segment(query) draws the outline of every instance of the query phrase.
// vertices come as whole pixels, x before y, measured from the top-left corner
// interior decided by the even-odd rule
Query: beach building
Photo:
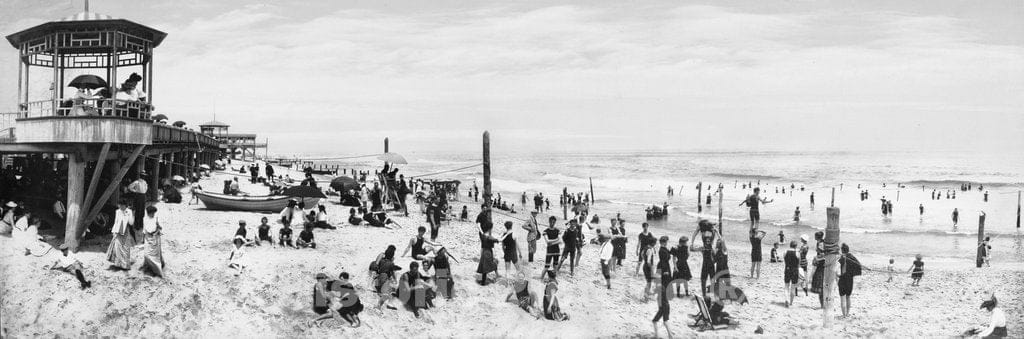
[[[250,133],[229,133],[229,124],[214,120],[209,122],[199,125],[201,133],[216,138],[220,143],[219,147],[222,153],[236,159],[256,159],[258,149],[266,149],[268,143],[261,143],[256,141],[257,135]]]
[[[18,199],[38,211],[47,211],[54,201],[66,200],[66,213],[62,221],[50,218],[51,223],[64,228],[64,241],[74,249],[86,228],[111,222],[107,214],[112,203],[117,201],[123,183],[137,178],[140,173],[148,173],[150,199],[155,198],[156,189],[163,179],[194,173],[220,156],[222,142],[209,135],[159,122],[154,99],[154,51],[168,34],[138,23],[90,12],[87,4],[84,12],[42,24],[8,35],[5,39],[18,51],[18,104],[15,112],[0,113],[0,157],[6,189],[0,192],[4,199]],[[33,189],[46,186],[52,190]]]

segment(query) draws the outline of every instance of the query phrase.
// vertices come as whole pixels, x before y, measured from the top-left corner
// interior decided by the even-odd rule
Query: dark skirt
[[[687,262],[682,262],[676,265],[676,270],[673,277],[675,279],[679,279],[688,280],[692,279],[692,274]]]
[[[819,261],[814,264],[815,268],[815,271],[812,277],[811,284],[811,293],[821,294],[823,287],[824,268],[823,261]]]
[[[493,253],[493,249],[483,248],[485,249],[481,249],[480,261],[476,272],[480,274],[486,274],[497,271],[497,263]]]
[[[348,315],[357,315],[364,310],[364,306],[358,298],[352,305],[344,306],[337,309],[338,313],[343,316]]]
[[[762,262],[762,251],[760,246],[757,246],[752,248],[751,255],[751,262]]]

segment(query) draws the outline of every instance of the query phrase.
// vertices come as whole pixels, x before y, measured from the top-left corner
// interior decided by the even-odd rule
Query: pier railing
[[[153,106],[143,102],[129,100],[111,99],[107,98],[93,99],[75,98],[77,99],[60,100],[56,99],[33,101],[21,105],[19,118],[27,118],[63,116],[105,116],[149,120],[153,110]]]
[[[20,112],[4,112],[0,114],[0,131],[5,131],[9,129],[13,129],[15,125],[15,119],[19,118]]]

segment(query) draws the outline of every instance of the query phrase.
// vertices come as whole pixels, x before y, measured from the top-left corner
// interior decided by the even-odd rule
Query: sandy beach
[[[597,261],[597,246],[586,245],[575,277],[568,277],[567,266],[560,277],[559,299],[572,320],[563,323],[536,319],[503,300],[510,291],[502,277],[497,285],[479,286],[473,277],[480,253],[475,223],[454,221],[442,228],[439,238],[460,262],[454,264],[456,295],[452,300],[439,299],[427,318],[417,319],[406,309],[378,311],[367,271],[368,263],[390,243],[402,249],[418,227],[427,225],[417,205],[410,204],[410,217],[391,216],[402,228],[393,230],[363,226],[347,226],[334,230],[316,229],[318,249],[295,249],[265,246],[248,248],[249,269],[239,276],[227,267],[232,236],[239,220],[247,220],[251,235],[262,216],[274,219],[272,214],[204,210],[202,205],[157,203],[164,226],[165,279],[149,277],[136,269],[142,264],[141,251],[133,251],[135,269],[127,272],[108,271],[105,253],[108,237],[88,239],[80,255],[94,288],[80,291],[72,275],[42,268],[54,262],[56,250],[41,258],[11,252],[11,238],[0,238],[0,270],[3,298],[3,329],[12,337],[144,336],[209,337],[390,337],[641,337],[654,335],[650,321],[657,308],[655,301],[643,302],[643,277],[633,277],[633,261],[613,272],[613,289],[605,289]],[[672,300],[670,327],[676,336],[752,337],[759,326],[768,337],[949,337],[985,323],[988,315],[977,308],[985,295],[994,290],[1007,313],[1011,336],[1024,325],[1024,264],[994,261],[991,268],[975,269],[972,262],[950,260],[926,261],[928,270],[920,287],[911,287],[905,260],[898,267],[894,282],[886,283],[887,273],[867,271],[856,279],[851,319],[837,319],[831,329],[824,329],[816,295],[799,296],[791,309],[783,305],[782,264],[763,263],[761,279],[749,279],[749,243],[730,243],[733,282],[750,296],[750,304],[725,306],[740,324],[715,332],[697,332],[687,326],[697,309],[691,297]],[[313,277],[321,271],[333,277],[347,270],[367,310],[362,313],[363,326],[356,328],[327,320],[322,327],[310,327]],[[325,202],[333,225],[342,225],[349,211],[334,200]],[[542,262],[523,265],[530,273],[532,290],[542,296],[538,275]],[[508,219],[515,222],[515,236],[525,248],[521,221],[495,213],[496,226]],[[885,268],[887,257],[859,255],[868,268]],[[230,175],[218,174],[204,180],[204,187],[214,187]],[[628,223],[630,254],[640,225]],[[466,203],[474,217],[479,209],[477,203],[452,202],[457,211]],[[689,262],[692,271],[699,272],[700,255],[693,255]],[[257,194],[261,188],[243,183],[243,190]],[[407,268],[411,258],[398,258],[397,265]],[[764,247],[766,260],[771,245]],[[680,234],[665,234],[676,240]]]

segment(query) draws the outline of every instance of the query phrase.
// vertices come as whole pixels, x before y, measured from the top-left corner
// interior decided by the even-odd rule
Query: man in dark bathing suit
[[[746,199],[739,204],[741,206],[745,204],[749,207],[750,223],[752,229],[755,225],[759,224],[760,217],[759,212],[759,204],[765,204],[770,203],[774,200],[769,200],[765,198],[762,198],[759,196],[760,190],[759,188],[754,188],[753,192],[754,193],[746,197]]]

